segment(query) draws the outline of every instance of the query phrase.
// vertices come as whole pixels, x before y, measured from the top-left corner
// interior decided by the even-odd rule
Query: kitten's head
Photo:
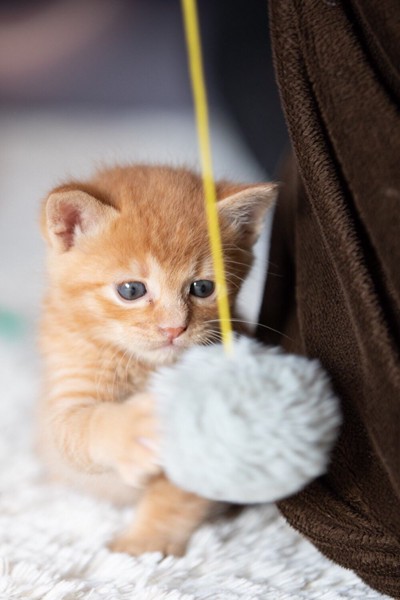
[[[201,178],[187,170],[153,166],[134,166],[104,170],[87,184],[76,182],[55,189],[43,204],[42,227],[49,246],[49,308],[73,330],[91,338],[100,344],[110,343],[151,364],[163,364],[174,361],[184,349],[194,344],[204,344],[219,340],[218,317],[213,269],[207,230]],[[230,303],[233,307],[240,286],[252,263],[252,247],[260,232],[266,210],[272,205],[276,195],[276,186],[272,184],[249,186],[221,182],[217,185],[218,205]]]

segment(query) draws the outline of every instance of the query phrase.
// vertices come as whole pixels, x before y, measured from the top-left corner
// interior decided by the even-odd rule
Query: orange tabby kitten
[[[134,522],[129,530],[112,544],[112,548],[134,554],[152,551],[182,555],[192,533],[210,513],[212,503],[176,487],[163,476],[157,452],[158,428],[153,399],[146,389],[147,378],[159,365],[172,364],[190,345],[211,343],[219,339],[215,285],[204,210],[202,183],[198,176],[185,169],[139,165],[102,170],[88,183],[75,182],[56,188],[43,204],[42,229],[48,244],[48,288],[41,331],[41,346],[44,359],[44,386],[40,409],[40,443],[42,452],[53,474],[78,486],[119,502],[139,501]],[[276,193],[275,185],[242,186],[220,181],[217,191],[231,307],[252,262],[252,247],[259,234],[266,209],[273,203]]]

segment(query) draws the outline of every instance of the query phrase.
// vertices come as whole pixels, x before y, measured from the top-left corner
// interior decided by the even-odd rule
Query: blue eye
[[[116,286],[117,291],[121,298],[128,301],[132,301],[144,296],[147,292],[146,288],[144,284],[140,282],[134,282],[128,281],[130,282],[124,282]]]
[[[190,287],[190,294],[197,297],[202,298],[206,298],[210,296],[214,292],[215,286],[214,282],[207,280],[199,280],[192,283]]]

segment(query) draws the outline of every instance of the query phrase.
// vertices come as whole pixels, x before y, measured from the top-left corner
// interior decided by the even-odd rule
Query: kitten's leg
[[[40,420],[41,424],[40,434],[42,451],[49,463],[57,464],[57,458],[79,472],[99,474],[115,471],[126,484],[139,487],[150,477],[160,472],[160,467],[157,463],[157,458],[152,446],[157,444],[157,419],[155,415],[153,397],[143,393],[132,396],[130,400],[122,403],[96,401],[93,397],[87,397],[76,392],[55,397],[50,395],[43,403]]]
[[[172,554],[178,556],[183,555],[192,534],[213,511],[216,503],[180,489],[170,482],[165,476],[161,475],[151,480],[146,489],[137,508],[134,520],[130,528],[110,544],[110,548],[115,551],[128,553],[134,555],[139,555],[145,552],[153,552],[158,551],[166,555]]]
[[[105,403],[93,414],[89,429],[89,450],[90,456],[94,463],[111,469],[117,472],[126,484],[139,487],[149,478],[161,472],[159,460],[157,453],[158,441],[158,419],[155,413],[154,399],[150,394],[142,393],[131,396],[131,399],[121,404]]]

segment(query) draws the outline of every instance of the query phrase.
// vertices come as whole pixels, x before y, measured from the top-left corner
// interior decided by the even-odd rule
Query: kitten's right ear
[[[67,251],[74,246],[78,238],[83,235],[96,233],[106,222],[117,215],[118,211],[110,205],[104,203],[85,191],[79,189],[59,188],[52,192],[44,203],[42,217],[42,228],[46,238],[54,249],[61,253]]]

